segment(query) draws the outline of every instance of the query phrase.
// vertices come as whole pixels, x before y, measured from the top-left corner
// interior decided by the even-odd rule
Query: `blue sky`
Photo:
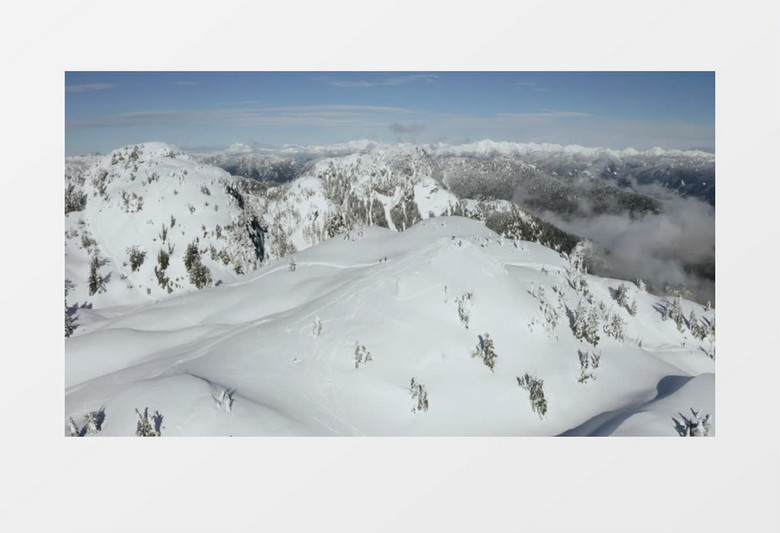
[[[117,72],[65,72],[65,142],[67,155],[107,151],[126,144],[159,140],[190,149],[220,149],[237,142],[253,145],[324,144],[360,139],[418,142],[468,142],[487,138],[498,141],[537,142],[645,149],[654,147],[715,150],[715,73],[709,72]]]

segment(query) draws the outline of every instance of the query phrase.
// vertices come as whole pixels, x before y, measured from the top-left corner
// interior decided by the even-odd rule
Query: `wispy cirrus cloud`
[[[241,126],[266,125],[332,126],[355,125],[384,125],[388,116],[408,114],[413,110],[400,107],[383,106],[342,105],[327,105],[270,107],[237,107],[218,109],[180,110],[159,110],[139,111],[90,117],[69,121],[65,127],[71,130],[112,127],[163,126],[181,126],[185,125],[222,124]]]
[[[435,74],[409,74],[411,75],[397,76],[376,81],[356,80],[328,80],[329,85],[340,87],[364,87],[387,86],[394,86],[416,82],[425,82],[429,83],[434,81],[439,77]]]
[[[101,84],[77,84],[65,85],[65,92],[81,92],[96,91],[105,90],[118,86],[115,84],[99,83]]]
[[[502,119],[519,119],[538,118],[553,119],[576,118],[591,118],[596,116],[586,112],[552,110],[544,109],[538,112],[522,113],[505,113],[497,114],[496,117]]]

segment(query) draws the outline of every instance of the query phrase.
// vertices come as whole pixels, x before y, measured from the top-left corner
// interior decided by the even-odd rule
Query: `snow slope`
[[[636,316],[617,304],[611,293],[621,281],[587,276],[593,310],[602,302],[610,315],[617,314],[626,322],[622,342],[602,332],[596,347],[574,337],[572,322],[581,297],[569,282],[572,266],[561,254],[535,243],[504,239],[477,221],[459,217],[428,218],[401,233],[375,227],[353,230],[296,253],[294,271],[286,258],[272,261],[255,271],[213,287],[93,318],[90,327],[65,341],[65,432],[71,416],[81,426],[85,414],[103,409],[101,435],[134,435],[138,418],[134,410],[160,412],[162,436],[185,435],[677,435],[674,420],[694,409],[714,416],[714,360],[706,355],[712,341],[695,339],[689,330],[661,317],[669,301],[641,291],[629,282],[628,298],[636,300]],[[529,393],[517,383],[525,374],[542,379],[548,409],[543,417],[532,410]],[[498,356],[493,371],[472,353],[488,333]],[[582,370],[578,350],[601,354],[598,368],[589,368],[595,379],[578,382]],[[686,318],[693,309],[704,325],[714,319],[714,313],[684,299],[681,306]],[[428,394],[429,409],[412,412],[419,405],[410,388],[412,377]],[[548,332],[542,312],[546,300],[561,313],[556,327]],[[468,293],[474,297],[463,300],[469,327],[459,317],[457,299]],[[356,362],[356,353],[370,353],[370,360]],[[233,400],[218,401],[226,390]]]
[[[88,158],[69,158],[66,162],[66,187],[72,187],[75,195],[83,197],[83,209],[68,212],[65,217],[65,271],[67,304],[73,308],[81,308],[82,325],[91,318],[90,308],[110,313],[111,308],[151,302],[167,297],[170,293],[195,290],[184,260],[188,246],[195,243],[203,264],[209,270],[212,284],[235,280],[238,272],[252,271],[262,260],[261,232],[251,222],[258,216],[229,192],[237,180],[221,169],[203,164],[163,143],[145,143],[118,149],[105,156]],[[89,287],[90,263],[96,254],[99,261],[100,290],[92,294]],[[135,269],[130,260],[130,251],[133,247],[143,256],[143,262]],[[163,269],[158,256],[162,252],[168,255],[168,266]]]

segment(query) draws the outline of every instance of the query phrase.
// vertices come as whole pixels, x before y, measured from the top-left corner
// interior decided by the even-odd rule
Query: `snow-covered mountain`
[[[358,226],[376,225],[400,231],[423,219],[446,214],[466,215],[492,224],[499,220],[503,232],[519,237],[538,238],[550,245],[556,238],[567,251],[576,241],[507,202],[462,199],[450,192],[425,151],[412,147],[372,147],[370,151],[310,161],[307,172],[290,182],[275,184],[237,176],[164,143],[147,143],[120,148],[104,156],[66,158],[65,185],[65,255],[66,303],[72,310],[83,308],[82,323],[96,310],[160,300],[171,294],[229,281],[264,264],[269,259],[283,257]],[[239,147],[228,152],[244,154]]]
[[[65,226],[66,432],[73,434],[128,435],[136,433],[174,435],[356,435],[667,435],[714,432],[714,311],[676,295],[654,296],[635,283],[587,275],[589,244],[525,211],[516,197],[521,187],[546,207],[565,212],[582,204],[611,213],[653,212],[652,198],[611,185],[591,171],[564,176],[513,155],[514,146],[429,147],[358,142],[336,147],[291,147],[261,156],[244,146],[235,146],[221,156],[190,155],[162,142],[122,147],[106,155],[65,159]],[[234,175],[221,168],[234,161],[241,156],[246,170],[269,164],[263,179]],[[588,151],[543,147],[550,153],[594,156]]]
[[[332,145],[314,146],[291,145],[278,148],[253,148],[246,145],[233,145],[225,151],[200,155],[205,162],[224,168],[232,173],[279,183],[289,181],[307,172],[314,161],[326,158],[336,158],[357,154],[370,157],[372,153],[383,154],[422,151],[434,166],[464,167],[464,161],[470,163],[479,172],[502,173],[500,181],[504,188],[493,185],[481,193],[495,197],[496,193],[504,199],[512,199],[512,192],[504,190],[509,180],[522,183],[523,179],[555,179],[554,188],[575,184],[580,186],[594,178],[605,180],[606,184],[619,187],[626,193],[637,192],[642,186],[653,185],[669,189],[678,194],[697,197],[715,205],[715,155],[709,152],[655,149],[643,151],[633,149],[615,150],[607,148],[551,144],[500,142],[486,140],[465,144],[387,144],[364,140]],[[486,160],[494,162],[485,167]]]
[[[65,271],[66,299],[68,306],[94,309],[137,304],[156,301],[174,292],[191,290],[236,279],[237,275],[257,268],[265,256],[260,220],[238,191],[237,180],[219,168],[202,165],[189,156],[161,143],[148,143],[118,149],[106,156],[66,159]],[[84,319],[90,314],[80,313]]]
[[[714,312],[679,298],[659,298],[630,283],[585,274],[583,245],[568,256],[532,242],[504,238],[479,222],[461,217],[438,217],[419,221],[401,233],[380,227],[359,227],[213,287],[95,318],[66,341],[64,432],[130,435],[137,433],[172,435],[678,435],[691,431],[714,433]],[[174,156],[170,168],[148,168],[161,175],[181,171]],[[212,195],[223,213],[226,197]],[[155,202],[145,196],[144,209]]]

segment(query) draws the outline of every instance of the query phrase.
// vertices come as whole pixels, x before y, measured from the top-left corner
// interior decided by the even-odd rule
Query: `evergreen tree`
[[[494,350],[493,341],[487,332],[484,336],[478,335],[479,341],[476,348],[472,353],[472,357],[480,357],[485,365],[493,372],[497,355]]]
[[[609,319],[604,325],[603,329],[606,334],[615,338],[616,340],[623,341],[624,337],[623,334],[624,324],[623,320],[618,313],[613,313],[609,318]]]
[[[365,346],[360,344],[356,341],[355,346],[355,368],[358,368],[361,364],[365,366],[368,362],[372,361],[371,353],[367,350]]]
[[[97,252],[95,252],[92,257],[90,265],[90,273],[88,282],[89,284],[89,294],[92,295],[96,294],[100,290],[102,279],[99,273],[100,261],[98,257]]]
[[[75,421],[71,416],[69,419],[69,432],[71,437],[79,437],[83,436],[80,429],[79,428]]]
[[[129,255],[129,261],[131,268],[133,272],[137,271],[143,263],[145,259],[146,252],[141,252],[136,245],[127,250]]]
[[[679,414],[683,421],[683,424],[674,419],[679,436],[700,437],[708,437],[711,430],[711,422],[709,413],[703,417],[705,418],[699,418],[700,411],[696,411],[690,408],[692,415],[690,419],[679,413]]]
[[[136,435],[140,437],[157,437],[161,436],[161,425],[163,417],[157,410],[151,418],[148,413],[148,408],[145,408],[143,414],[136,409],[136,412],[139,418],[136,431]]]
[[[169,254],[165,250],[161,249],[158,253],[158,258],[157,256],[158,263],[154,269],[155,275],[161,288],[167,288],[168,292],[172,292],[172,288],[169,284],[170,281],[165,272],[169,264]]]
[[[666,312],[666,317],[674,321],[679,332],[683,332],[684,326],[684,317],[683,312],[681,306],[681,299],[679,295],[676,295],[673,299],[668,305]]]
[[[71,336],[73,332],[73,327],[72,322],[68,313],[67,303],[65,301],[65,337],[67,338]]]
[[[423,385],[416,383],[413,377],[410,384],[410,391],[413,399],[417,399],[417,405],[411,408],[413,413],[423,411],[427,411],[429,406],[427,391]]]
[[[697,317],[694,308],[691,308],[688,320],[688,326],[691,333],[694,337],[703,340],[706,336],[706,329],[702,326]]]
[[[458,307],[458,314],[459,318],[464,325],[466,329],[468,329],[470,317],[469,309],[473,296],[473,292],[468,292],[460,296],[455,299]]]
[[[589,312],[585,329],[585,338],[588,342],[594,346],[596,346],[600,338],[598,334],[599,328],[599,319],[597,310],[592,306]]]
[[[200,289],[211,284],[212,280],[210,271],[206,266],[202,264],[200,255],[196,243],[190,243],[187,248],[184,259],[185,267],[189,275],[189,280],[196,288]]]
[[[80,211],[84,209],[86,202],[86,197],[81,190],[75,188],[74,184],[70,184],[65,190],[65,215],[74,212]]]
[[[628,307],[627,300],[628,287],[624,284],[620,283],[618,287],[614,291],[614,297],[617,303],[622,307]]]
[[[586,310],[584,305],[582,301],[579,301],[578,305],[575,311],[573,330],[574,335],[576,339],[580,340],[584,340],[586,336],[587,320]]]
[[[532,411],[536,412],[540,418],[543,418],[547,410],[547,404],[543,389],[543,380],[533,377],[527,373],[521,378],[517,378],[520,387],[529,392],[529,398],[531,403]]]

